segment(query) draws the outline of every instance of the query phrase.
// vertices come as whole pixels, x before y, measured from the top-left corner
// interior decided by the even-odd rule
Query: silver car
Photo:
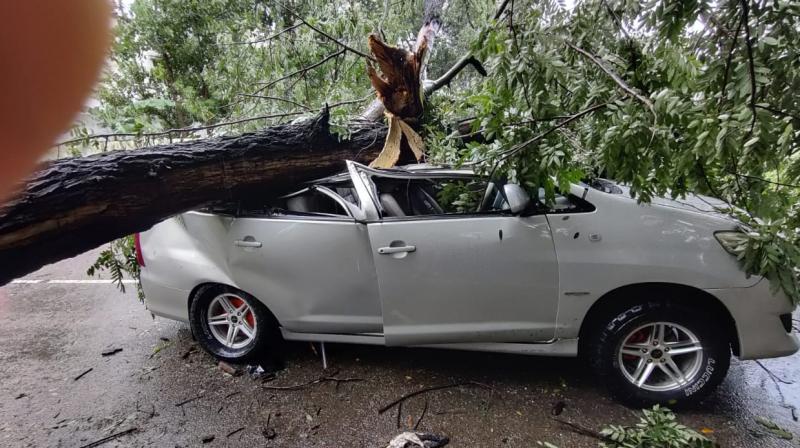
[[[715,212],[713,199],[695,196],[682,200],[655,199],[651,205],[638,205],[625,187],[606,181],[576,185],[544,202],[544,191],[527,192],[522,186],[477,176],[470,170],[418,165],[379,171],[349,161],[347,172],[310,183],[294,193],[278,198],[252,196],[173,217],[136,236],[142,283],[151,313],[189,323],[202,346],[217,358],[242,363],[271,352],[281,340],[321,341],[399,346],[419,346],[553,356],[584,357],[616,397],[630,404],[696,401],[710,392],[726,376],[732,352],[742,360],[785,356],[798,351],[798,339],[791,331],[791,304],[782,294],[772,292],[766,279],[746,275],[722,243],[737,236],[737,222]]]

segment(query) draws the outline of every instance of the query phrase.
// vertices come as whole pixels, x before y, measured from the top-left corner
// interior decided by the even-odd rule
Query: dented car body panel
[[[782,327],[779,316],[793,310],[786,297],[771,292],[763,279],[747,276],[714,237],[714,232],[737,229],[735,221],[678,201],[662,200],[642,206],[627,194],[609,193],[575,184],[569,195],[557,198],[556,206],[519,214],[510,213],[502,197],[489,187],[477,212],[455,213],[441,208],[427,192],[448,192],[414,187],[415,183],[474,178],[469,170],[421,167],[393,170],[375,170],[349,162],[349,172],[318,181],[321,188],[285,198],[282,208],[263,216],[192,211],[166,220],[140,235],[146,267],[140,273],[149,310],[158,315],[187,322],[190,297],[199,286],[210,283],[229,285],[254,295],[275,315],[287,339],[374,343],[407,346],[426,345],[465,349],[570,356],[578,355],[577,337],[593,306],[629,286],[654,284],[678,285],[710,295],[728,311],[734,320],[740,359],[784,356],[798,350],[798,339]]]

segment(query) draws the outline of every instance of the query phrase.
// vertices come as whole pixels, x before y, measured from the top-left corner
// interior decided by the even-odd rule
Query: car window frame
[[[273,209],[281,212],[281,215],[269,215],[261,217],[264,219],[289,219],[314,221],[318,220],[333,221],[342,221],[355,222],[359,221],[360,213],[358,206],[349,202],[333,191],[329,188],[323,185],[311,185],[300,190],[278,197],[278,199],[287,199],[304,194],[311,191],[318,192],[329,197],[337,203],[346,213],[346,215],[337,215],[321,213],[293,211],[275,207]]]
[[[363,184],[364,194],[356,186],[356,190],[359,195],[366,194],[374,211],[375,216],[365,222],[387,222],[420,221],[443,219],[468,219],[482,217],[496,217],[500,216],[511,217],[516,215],[509,210],[476,211],[464,213],[456,213],[434,214],[402,216],[384,216],[377,196],[377,185],[372,181],[372,177],[379,177],[397,179],[486,179],[487,183],[492,182],[485,177],[472,172],[464,171],[447,172],[440,170],[424,170],[407,172],[379,170],[351,162],[358,177]],[[540,213],[533,213],[526,215],[544,214],[544,210]],[[498,187],[502,195],[503,189]]]

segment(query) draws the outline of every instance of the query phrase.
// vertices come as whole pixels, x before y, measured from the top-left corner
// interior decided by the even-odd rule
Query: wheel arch
[[[587,312],[579,330],[579,356],[586,352],[585,344],[589,343],[589,336],[605,321],[611,318],[624,307],[634,305],[643,301],[641,296],[656,293],[655,300],[663,300],[668,303],[680,303],[685,306],[701,308],[721,318],[716,322],[721,324],[726,332],[734,354],[738,356],[740,352],[738,332],[735,321],[726,306],[715,296],[699,288],[680,284],[651,282],[653,283],[640,283],[621,286],[606,293],[593,303]],[[663,299],[663,295],[675,295],[668,300]]]

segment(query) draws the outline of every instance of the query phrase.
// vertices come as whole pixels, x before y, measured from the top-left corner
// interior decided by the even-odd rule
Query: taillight
[[[136,259],[137,262],[140,267],[144,267],[145,263],[143,258],[140,240],[140,234],[135,232],[134,237],[134,243]]]

